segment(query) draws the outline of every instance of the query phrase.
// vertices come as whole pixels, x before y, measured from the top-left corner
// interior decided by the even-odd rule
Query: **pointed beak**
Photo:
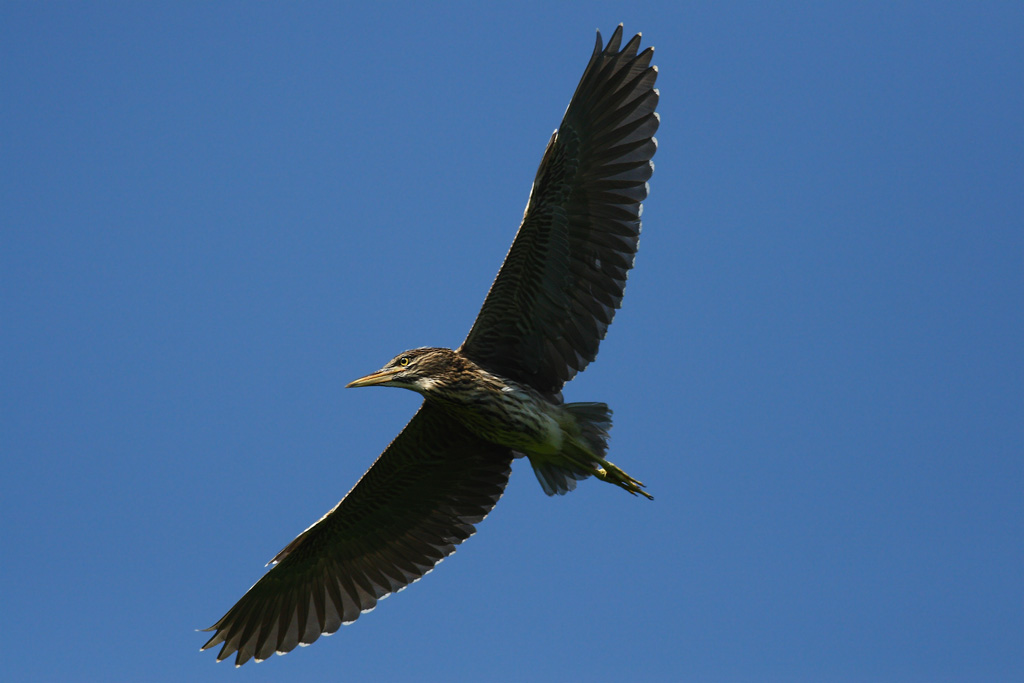
[[[346,385],[346,388],[354,388],[372,386],[387,385],[391,378],[402,370],[398,368],[393,368],[389,369],[384,369],[355,380]]]

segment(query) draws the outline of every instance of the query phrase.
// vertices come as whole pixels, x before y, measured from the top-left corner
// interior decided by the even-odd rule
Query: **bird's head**
[[[460,358],[455,351],[445,348],[418,348],[403,352],[391,360],[378,371],[350,382],[346,387],[388,386],[404,388],[423,393],[428,391],[439,382],[443,382],[445,377],[460,367]]]

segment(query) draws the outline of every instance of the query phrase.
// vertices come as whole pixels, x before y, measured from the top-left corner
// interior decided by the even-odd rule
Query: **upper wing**
[[[632,267],[640,231],[641,201],[646,198],[656,145],[658,91],[654,87],[658,69],[649,65],[654,48],[637,53],[641,35],[634,36],[620,52],[621,24],[603,49],[599,32],[595,50],[557,131],[550,139],[536,176],[521,227],[460,352],[488,369],[552,395],[594,358],[623,296],[627,272]]]
[[[313,643],[321,634],[329,634],[375,606],[378,600],[421,578],[475,531],[474,525],[487,515],[505,490],[513,454],[507,449],[481,440],[427,402],[339,504],[284,548],[271,562],[277,563],[212,628],[216,632],[202,649],[223,643],[218,662],[237,652],[236,665],[291,651],[296,645]]]

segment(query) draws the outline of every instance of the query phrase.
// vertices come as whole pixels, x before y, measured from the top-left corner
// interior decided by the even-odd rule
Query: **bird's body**
[[[389,363],[387,367],[397,365],[403,357],[416,362],[426,358],[429,364],[425,373],[410,383],[397,380],[376,382],[356,380],[348,386],[386,385],[407,388],[418,392],[481,438],[523,453],[550,454],[560,451],[564,440],[563,431],[570,426],[564,409],[529,387],[486,371],[456,351],[442,348],[425,348],[407,351]]]
[[[374,608],[379,600],[419,579],[473,533],[504,492],[513,458],[526,455],[547,495],[565,494],[590,475],[650,499],[642,484],[605,459],[612,414],[605,403],[563,403],[562,386],[592,361],[621,301],[639,239],[641,206],[653,168],[658,96],[652,48],[639,52],[639,34],[621,47],[621,24],[605,46],[598,32],[596,47],[560,125],[547,144],[517,236],[465,341],[458,349],[420,348],[400,354],[378,371],[348,386],[395,386],[419,392],[425,399],[418,412],[338,505],[283,548],[271,561],[274,565],[210,630],[216,631],[202,649],[222,644],[218,661],[236,653],[236,666],[309,644]]]
[[[414,390],[480,438],[529,457],[542,485],[547,493],[564,493],[573,488],[575,480],[593,475],[621,486],[628,491],[650,497],[639,483],[602,457],[606,449],[607,431],[611,424],[610,411],[604,403],[562,403],[555,398],[546,397],[531,387],[500,376],[483,369],[459,351],[443,348],[420,348],[407,351],[394,358],[379,371],[350,383],[349,387],[390,386]]]

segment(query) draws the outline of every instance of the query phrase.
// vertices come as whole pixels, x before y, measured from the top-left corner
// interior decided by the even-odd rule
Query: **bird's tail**
[[[554,456],[530,456],[531,465],[543,489],[548,496],[563,495],[576,488],[576,482],[590,476],[601,467],[595,458],[602,458],[607,449],[608,433],[612,424],[612,412],[604,402],[564,403],[563,408],[575,418],[579,431],[579,437],[567,439],[562,452]]]
[[[563,406],[569,413],[575,417],[581,433],[581,438],[591,453],[602,458],[607,450],[607,444],[612,423],[612,412],[606,403],[592,402],[583,402],[581,403],[568,403]]]

